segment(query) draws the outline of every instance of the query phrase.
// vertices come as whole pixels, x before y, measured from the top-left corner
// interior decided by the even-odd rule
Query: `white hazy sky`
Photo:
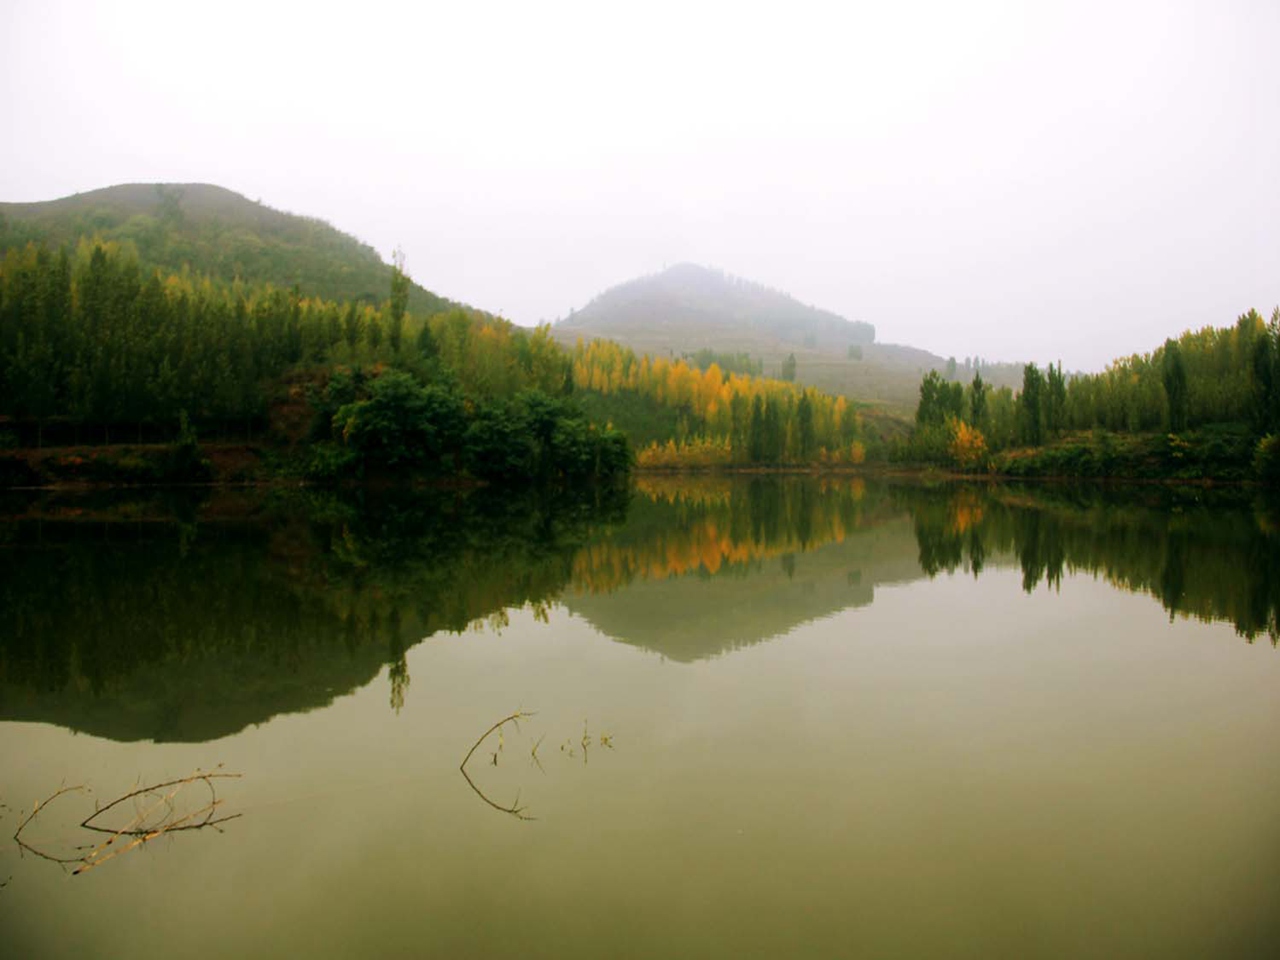
[[[437,291],[528,323],[559,317],[610,285],[685,259],[721,268],[878,327],[878,338],[959,356],[1063,362],[1071,369],[1099,369],[1114,356],[1148,350],[1184,328],[1228,324],[1251,306],[1268,313],[1280,300],[1280,0],[1249,2],[801,3],[451,3],[80,3],[0,1],[0,200],[42,200],[126,181],[213,182],[288,211],[321,217],[389,255],[400,244],[414,278]]]

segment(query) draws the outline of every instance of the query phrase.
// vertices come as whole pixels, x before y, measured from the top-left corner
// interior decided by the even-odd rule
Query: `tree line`
[[[980,464],[989,453],[1015,447],[1040,447],[1075,431],[1100,431],[1118,434],[1178,434],[1210,428],[1224,428],[1262,440],[1262,451],[1275,446],[1268,438],[1280,432],[1280,311],[1278,307],[1268,322],[1253,309],[1240,317],[1232,327],[1188,331],[1149,353],[1116,360],[1099,374],[1065,376],[1061,364],[1043,370],[1033,363],[1025,365],[1021,391],[993,390],[977,372],[970,384],[950,382],[932,371],[922,379],[913,432],[897,454],[915,459],[949,461],[965,466]]]

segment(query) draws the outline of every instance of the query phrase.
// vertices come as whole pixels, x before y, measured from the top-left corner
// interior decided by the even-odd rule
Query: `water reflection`
[[[929,576],[962,568],[978,576],[991,557],[1013,558],[1022,571],[1022,588],[1029,593],[1041,584],[1057,589],[1066,571],[1099,575],[1118,588],[1154,595],[1170,614],[1231,623],[1249,641],[1266,636],[1274,646],[1279,636],[1276,611],[1280,610],[1280,545],[1273,507],[1263,501],[1253,505],[1245,493],[1162,489],[1135,494],[1102,488],[1021,488],[996,486],[988,489],[960,488],[939,492],[899,487],[894,495],[913,516],[921,569]]]
[[[577,552],[624,513],[626,500],[556,500],[400,491],[368,491],[355,498],[321,494],[203,504],[198,524],[174,524],[153,503],[70,507],[60,502],[27,505],[17,521],[0,525],[0,603],[8,628],[0,637],[0,719],[46,721],[118,740],[202,741],[222,737],[281,712],[310,711],[371,680],[389,663],[392,708],[402,705],[410,685],[405,649],[438,631],[462,631],[479,618],[501,618],[507,606],[544,603],[568,584]]]
[[[978,576],[991,567],[1018,566],[1027,591],[1076,571],[1096,574],[1121,589],[1150,593],[1173,615],[1230,621],[1244,638],[1278,637],[1280,550],[1274,511],[1241,492],[993,487],[944,487],[760,478],[749,480],[645,480],[630,498],[547,500],[460,492],[366,491],[360,494],[220,495],[206,501],[5,501],[11,520],[0,524],[0,603],[7,629],[0,636],[0,720],[40,720],[118,740],[203,741],[226,735],[279,713],[312,710],[388,671],[390,707],[398,713],[412,689],[407,652],[425,637],[482,623],[501,630],[510,608],[524,606],[545,621],[549,604],[560,603],[611,637],[681,662],[703,659],[786,634],[800,624],[873,602],[877,588],[962,569]]]

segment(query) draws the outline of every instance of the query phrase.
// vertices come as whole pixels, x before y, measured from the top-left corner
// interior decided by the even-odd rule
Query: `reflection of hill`
[[[160,523],[26,521],[0,527],[0,601],[10,629],[0,637],[0,719],[50,722],[113,739],[201,741],[224,736],[283,712],[313,710],[362,685],[391,663],[393,701],[406,647],[439,630],[462,630],[473,621],[528,602],[540,603],[567,583],[574,553],[595,526],[617,514],[579,505],[474,497],[438,498],[413,491],[407,498],[381,494],[366,508],[325,500],[269,510],[252,522],[180,526]]]
[[[748,560],[707,572],[661,579],[640,579],[610,594],[575,593],[564,599],[565,606],[614,639],[650,649],[676,661],[693,661],[785,634],[800,624],[872,602],[875,586],[912,580],[921,577],[916,540],[908,517],[900,516],[848,534],[842,541],[828,543],[803,553],[785,553],[767,560]]]
[[[1280,599],[1280,542],[1272,513],[1243,502],[1204,504],[1201,493],[1072,491],[1057,488],[893,487],[792,478],[647,484],[621,513],[620,502],[589,503],[411,490],[250,503],[242,497],[172,508],[185,522],[162,521],[163,503],[133,504],[114,513],[106,502],[24,504],[12,508],[23,519],[0,524],[0,719],[48,722],[110,738],[201,741],[225,736],[281,713],[315,709],[370,681],[388,664],[393,707],[404,697],[407,647],[438,631],[459,631],[480,618],[503,619],[507,608],[532,604],[537,612],[556,599],[609,636],[687,663],[789,633],[796,625],[873,601],[875,587],[962,568],[978,573],[994,561],[1019,564],[1027,590],[1076,569],[1101,575],[1121,589],[1151,592],[1173,613],[1232,622],[1244,636],[1276,636]]]

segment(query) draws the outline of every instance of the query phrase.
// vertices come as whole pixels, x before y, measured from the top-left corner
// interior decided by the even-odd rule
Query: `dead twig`
[[[508,723],[513,723],[519,730],[519,721],[534,716],[534,712],[517,711],[496,722],[479,737],[467,753],[459,767],[460,772],[473,791],[487,804],[495,809],[525,821],[537,819],[526,814],[526,808],[520,806],[518,791],[515,801],[508,807],[494,801],[471,779],[466,770],[466,765],[480,745],[497,730],[500,738],[499,750],[502,749],[501,729]],[[491,764],[496,766],[498,753],[493,752]],[[533,752],[536,760],[536,744]]]
[[[40,850],[23,840],[22,832],[51,802],[64,794],[86,788],[82,786],[64,787],[36,805],[19,826],[13,838],[21,850],[60,864],[79,864],[71,873],[75,876],[167,833],[208,828],[238,818],[242,814],[220,817],[213,816],[223,801],[217,797],[214,779],[239,779],[240,774],[197,771],[190,776],[144,786],[129,792],[96,809],[78,825],[82,828],[109,836],[90,850],[86,844],[75,857],[62,857]],[[209,802],[192,812],[176,817],[175,797],[187,786],[198,782],[204,783],[210,792]],[[111,810],[127,802],[141,797],[154,797],[155,801],[141,809],[136,808],[133,818],[121,827],[115,828],[98,825],[94,822]],[[120,838],[129,838],[128,842],[108,851]]]
[[[18,826],[12,837],[19,848],[20,854],[28,852],[36,856],[53,862],[65,864],[78,862],[80,858],[63,858],[48,854],[26,843],[22,838],[23,831],[37,815],[54,801],[65,794],[85,790],[84,784],[69,787],[65,786],[60,788],[43,801],[38,801]]]
[[[523,821],[532,821],[538,819],[529,815],[525,812],[527,808],[519,806],[519,791],[511,806],[503,806],[490,798],[471,779],[464,768],[460,768],[460,771],[471,788],[484,802],[493,808]]]
[[[487,737],[508,723],[515,723],[517,730],[519,721],[536,715],[532,712],[517,711],[495,723],[478,738],[466,755],[460,765],[460,769],[464,768],[475,751]]]
[[[210,808],[219,805],[212,781],[216,779],[239,779],[243,775],[228,773],[204,773],[199,771],[190,776],[143,787],[126,794],[99,808],[92,814],[81,822],[80,826],[90,830],[118,835],[133,835],[150,832],[147,828],[127,828],[119,830],[93,825],[94,821],[111,809],[131,799],[152,794],[159,790],[169,787],[178,788],[161,800],[171,800],[182,787],[197,782],[202,782],[209,787],[211,794]],[[203,826],[211,825],[211,820],[182,827],[172,827],[168,829],[196,829]],[[146,823],[146,819],[140,820],[136,815],[134,823]],[[153,811],[161,804],[157,803],[149,812]],[[219,821],[232,818],[221,818]]]

